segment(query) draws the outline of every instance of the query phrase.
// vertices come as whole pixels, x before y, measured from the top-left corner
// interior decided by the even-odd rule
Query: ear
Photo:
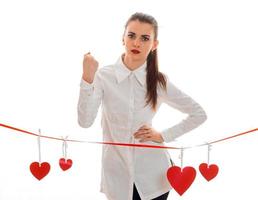
[[[152,49],[152,51],[157,49],[159,42],[158,40],[155,40],[153,44],[151,51]]]
[[[125,45],[124,37],[124,33],[122,36],[122,44]]]

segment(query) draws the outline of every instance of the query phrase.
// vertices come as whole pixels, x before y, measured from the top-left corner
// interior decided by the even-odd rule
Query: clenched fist
[[[83,75],[82,77],[86,82],[91,83],[93,82],[95,74],[98,68],[98,63],[95,59],[90,53],[90,52],[84,55],[83,66]]]

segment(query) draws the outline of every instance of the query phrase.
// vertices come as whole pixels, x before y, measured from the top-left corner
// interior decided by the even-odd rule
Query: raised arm
[[[81,127],[86,128],[90,127],[93,123],[95,119],[100,105],[103,98],[103,88],[101,84],[101,76],[98,69],[98,62],[89,53],[84,55],[83,68],[83,73],[80,85],[80,91],[78,104],[77,108],[78,116],[78,122]]]

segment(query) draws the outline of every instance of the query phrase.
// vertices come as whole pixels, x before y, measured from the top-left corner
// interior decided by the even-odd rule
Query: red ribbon
[[[95,142],[76,140],[67,140],[65,141],[74,142],[88,143],[103,144],[113,145],[122,146],[140,147],[149,148],[155,148],[172,149],[181,149],[181,147],[162,146],[156,145],[137,144],[124,143],[110,142]],[[235,135],[224,138],[206,143],[198,145],[195,146],[203,146],[208,144],[212,144],[216,143],[230,139],[247,134],[253,132],[258,131],[258,128],[256,128],[251,130],[236,134]],[[0,122],[0,126],[20,132],[35,136],[39,136],[38,134],[34,133],[24,130],[11,126],[5,124],[1,124]],[[40,135],[40,137],[57,140],[59,140],[63,141],[65,139],[48,136]],[[192,148],[190,147],[183,147],[186,148]]]

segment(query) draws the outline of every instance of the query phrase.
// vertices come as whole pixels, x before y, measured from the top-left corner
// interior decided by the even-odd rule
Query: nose
[[[137,37],[134,41],[134,43],[133,43],[135,47],[140,47],[140,39],[137,39]]]

